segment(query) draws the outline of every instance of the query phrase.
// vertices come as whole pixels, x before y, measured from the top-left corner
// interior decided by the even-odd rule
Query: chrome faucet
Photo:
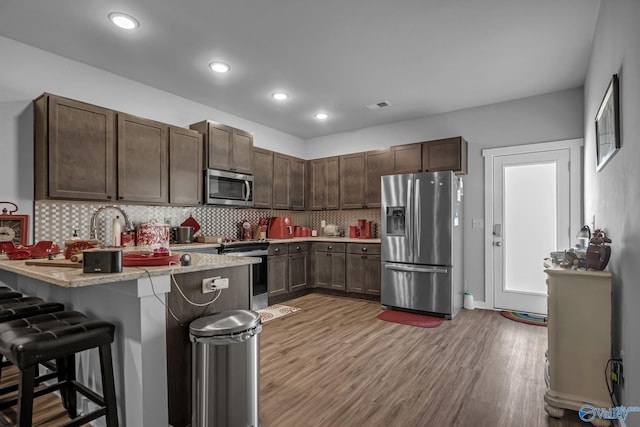
[[[90,233],[90,239],[97,239],[97,226],[96,222],[98,214],[103,211],[107,209],[115,209],[121,213],[125,222],[125,231],[134,231],[134,226],[126,212],[121,208],[115,205],[110,205],[106,206],[103,206],[97,209],[93,214],[91,218]]]

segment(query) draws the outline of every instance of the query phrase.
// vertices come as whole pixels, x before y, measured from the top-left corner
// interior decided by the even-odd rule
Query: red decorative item
[[[3,248],[10,260],[22,260],[32,258],[46,258],[50,255],[55,255],[60,253],[60,247],[51,241],[41,241],[34,245],[15,245],[11,242],[5,242]]]
[[[595,229],[587,249],[586,258],[586,262],[588,267],[595,270],[601,271],[605,269],[609,261],[611,253],[611,247],[606,244],[611,243],[612,242],[601,229]]]
[[[15,203],[9,202],[0,202],[0,204],[10,204],[15,208],[9,212],[7,208],[3,208],[0,217],[0,242],[11,242],[16,245],[27,245],[29,238],[29,215],[15,215],[12,213],[17,212],[18,207]]]
[[[191,216],[180,225],[183,226],[189,226],[193,227],[194,231],[194,234],[198,232],[199,231],[201,227],[199,223],[190,215]]]
[[[171,263],[180,263],[180,255],[176,254],[176,255],[163,254],[156,252],[151,254],[140,254],[132,253],[123,255],[123,266],[127,267],[130,266],[159,266],[168,265]]]
[[[147,245],[153,248],[164,247],[169,247],[170,235],[170,228],[168,224],[163,224],[152,220],[148,223],[140,224],[137,229],[137,245],[140,246]]]
[[[67,246],[65,250],[65,259],[70,259],[74,255],[78,254],[85,250],[94,248],[94,245],[87,241],[81,240],[74,242]]]

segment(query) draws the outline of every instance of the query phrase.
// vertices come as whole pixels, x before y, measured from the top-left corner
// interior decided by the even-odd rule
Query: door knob
[[[498,241],[497,241],[493,243],[495,244],[494,245],[498,247],[502,246],[502,242]]]

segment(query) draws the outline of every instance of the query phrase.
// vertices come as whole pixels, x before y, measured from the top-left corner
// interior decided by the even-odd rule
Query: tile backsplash
[[[168,222],[172,225],[179,225],[192,215],[201,226],[200,235],[218,235],[230,237],[238,237],[239,223],[246,220],[253,224],[257,223],[259,219],[274,216],[291,216],[295,225],[307,226],[318,231],[322,236],[321,221],[325,220],[327,224],[337,224],[347,235],[349,225],[356,225],[358,219],[365,219],[374,222],[373,232],[377,236],[380,219],[380,209],[372,209],[321,211],[294,211],[251,209],[239,209],[209,206],[182,207],[164,206],[132,205],[117,205],[124,210],[135,225],[153,220],[160,222]],[[57,243],[61,243],[70,238],[76,229],[80,238],[89,238],[91,217],[97,209],[110,204],[44,200],[35,202],[34,211],[34,242],[41,240],[52,240]],[[112,219],[121,214],[116,209],[106,209],[99,214],[96,221],[98,238],[104,243],[111,234]]]

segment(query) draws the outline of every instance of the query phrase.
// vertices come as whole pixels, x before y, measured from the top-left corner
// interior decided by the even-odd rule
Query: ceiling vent
[[[386,107],[390,106],[390,103],[387,101],[383,101],[376,103],[365,106],[370,110],[375,110]]]

